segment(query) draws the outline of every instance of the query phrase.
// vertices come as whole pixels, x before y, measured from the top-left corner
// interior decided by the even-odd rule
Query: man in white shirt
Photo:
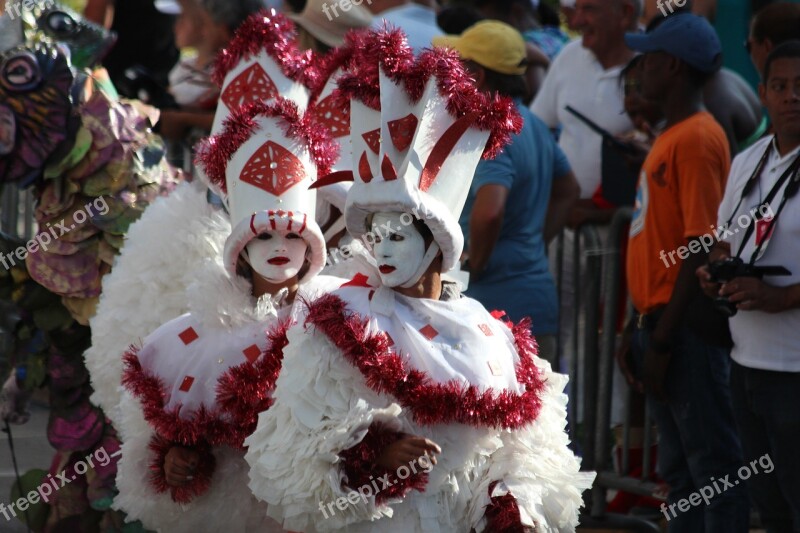
[[[774,49],[767,59],[759,92],[774,126],[775,135],[764,138],[734,159],[719,213],[720,226],[730,221],[729,232],[722,231],[721,238],[709,257],[714,261],[734,257],[756,266],[781,266],[791,271],[791,275],[755,277],[711,276],[715,268],[702,267],[696,271],[708,296],[726,298],[737,312],[729,321],[734,345],[732,352],[731,387],[734,408],[747,461],[758,462],[762,470],[748,479],[750,491],[767,531],[800,531],[800,456],[797,452],[800,439],[800,262],[800,198],[795,194],[800,186],[800,41],[790,41]],[[768,465],[762,464],[764,458],[770,459]],[[768,467],[774,465],[774,474]]]
[[[430,7],[429,2],[414,2],[406,0],[373,0],[363,5],[367,5],[375,16],[372,27],[380,30],[386,22],[400,29],[406,34],[409,44],[414,50],[414,54],[419,54],[422,49],[432,47],[431,41],[435,37],[443,34],[436,21],[436,12]]]
[[[634,128],[624,111],[622,87],[618,80],[622,69],[634,55],[626,46],[623,39],[625,32],[635,30],[641,9],[641,0],[577,0],[573,22],[582,34],[582,38],[568,44],[554,60],[531,108],[534,113],[552,128],[563,126],[559,143],[572,166],[582,190],[581,199],[591,198],[601,182],[601,137],[565,109],[569,105],[614,135],[623,134]]]

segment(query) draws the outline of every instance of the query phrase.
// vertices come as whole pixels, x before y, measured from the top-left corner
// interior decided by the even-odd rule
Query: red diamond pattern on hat
[[[361,178],[364,183],[369,183],[373,178],[366,151],[364,151],[359,161],[358,170],[359,168],[359,174]]]
[[[270,100],[278,96],[278,91],[273,81],[259,64],[255,63],[246,69],[230,82],[220,97],[223,103],[231,110],[235,109],[248,102],[263,100],[263,101]]]
[[[189,327],[177,335],[186,346],[195,340],[200,337],[193,328]]]
[[[186,375],[188,376],[185,376],[179,388],[179,391],[184,392],[188,392],[190,389],[195,379],[194,377],[190,376]]]
[[[425,326],[419,330],[422,335],[426,337],[428,340],[432,340],[434,338],[438,335],[438,331],[433,327],[431,325],[427,325]]]
[[[478,327],[484,334],[486,336],[493,336],[493,332],[488,324],[479,324]]]
[[[335,138],[344,137],[350,135],[350,121],[349,114],[343,109],[334,105],[334,100],[333,95],[328,95],[315,106],[314,112],[318,120],[331,134]]]
[[[391,181],[397,179],[397,172],[394,166],[386,154],[385,153],[381,166],[381,170],[385,181]]]
[[[252,155],[244,167],[240,175],[240,180],[259,188],[275,196],[281,196],[290,188],[303,180],[305,176],[305,170],[301,161],[285,148],[272,141],[267,141]]]
[[[409,113],[406,117],[388,122],[388,126],[391,138],[394,145],[401,152],[407,149],[412,140],[418,124],[418,120],[413,114]]]
[[[381,140],[381,133],[379,128],[362,134],[362,137],[365,141],[367,145],[375,154],[379,153],[380,144]]]
[[[253,344],[242,351],[244,355],[250,363],[254,363],[258,358],[260,356],[261,352],[260,348],[255,344]]]

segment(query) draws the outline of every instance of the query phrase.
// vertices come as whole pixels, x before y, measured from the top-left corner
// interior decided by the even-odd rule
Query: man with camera
[[[796,194],[800,185],[800,41],[790,41],[775,48],[766,59],[759,95],[773,123],[775,134],[761,140],[734,159],[719,213],[720,224],[730,222],[750,213],[756,213],[748,227],[731,226],[709,256],[711,263],[696,270],[704,291],[714,299],[718,309],[730,316],[730,329],[734,345],[732,350],[731,389],[735,413],[746,457],[753,458],[768,454],[775,464],[775,474],[750,477],[748,481],[763,524],[769,532],[800,532],[800,467],[800,356],[800,204]]]

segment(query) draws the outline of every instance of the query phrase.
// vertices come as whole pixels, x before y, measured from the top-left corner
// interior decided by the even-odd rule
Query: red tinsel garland
[[[188,503],[194,498],[204,493],[209,488],[212,476],[216,466],[216,460],[208,443],[202,441],[197,443],[193,447],[200,455],[197,467],[193,475],[194,479],[190,480],[186,485],[180,487],[169,485],[166,480],[166,475],[164,469],[164,461],[167,453],[176,444],[156,433],[151,439],[147,448],[154,454],[149,464],[151,484],[157,493],[169,491],[173,501],[184,504]]]
[[[387,446],[401,438],[402,434],[387,428],[383,423],[372,423],[363,440],[355,446],[343,451],[339,455],[343,460],[344,471],[346,478],[345,484],[347,488],[358,491],[362,487],[371,486],[370,490],[375,497],[377,506],[390,499],[405,497],[412,489],[424,492],[428,479],[428,475],[421,466],[415,465],[419,470],[415,474],[407,464],[409,476],[404,479],[399,478],[396,471],[392,471],[376,466],[377,460]],[[385,487],[381,479],[388,479],[384,476],[388,476],[389,486]],[[377,481],[378,490],[374,491],[373,480]]]
[[[225,121],[223,132],[200,143],[195,161],[203,166],[208,177],[223,193],[227,194],[227,189],[225,171],[230,160],[239,148],[255,134],[258,127],[257,119],[261,116],[266,117],[280,118],[280,124],[287,137],[303,139],[316,166],[318,176],[329,174],[331,165],[337,160],[340,145],[332,139],[328,130],[316,122],[311,114],[306,113],[301,116],[295,103],[281,96],[269,103],[260,102],[250,102],[233,111]]]
[[[536,344],[530,333],[530,321],[526,319],[512,328],[520,361],[516,369],[517,381],[526,388],[524,393],[518,394],[506,390],[499,392],[489,389],[481,393],[475,385],[468,385],[455,381],[436,383],[425,373],[415,369],[408,370],[401,356],[390,351],[388,339],[382,333],[371,334],[367,332],[367,321],[356,314],[348,312],[344,300],[329,293],[310,305],[306,321],[323,333],[342,351],[346,359],[360,370],[370,388],[380,394],[390,394],[405,408],[410,410],[416,423],[424,425],[456,422],[479,427],[497,427],[516,429],[525,426],[537,417],[541,407],[540,394],[546,385],[533,361],[536,350]]]
[[[411,101],[416,103],[421,98],[425,88],[432,77],[436,77],[438,92],[447,99],[447,111],[456,119],[472,114],[476,116],[474,127],[491,132],[482,156],[486,159],[494,158],[510,140],[511,135],[521,132],[523,122],[512,99],[495,94],[489,95],[481,92],[463,65],[457,52],[441,48],[426,50],[414,61],[413,51],[409,47],[402,32],[396,29],[373,32],[361,37],[360,47],[356,49],[348,71],[340,78],[339,85],[342,94],[360,101],[372,109],[380,110],[379,69],[392,80],[403,85]]]
[[[226,413],[245,437],[255,432],[259,413],[267,410],[274,402],[271,396],[282,367],[283,350],[288,343],[286,332],[288,328],[288,322],[282,322],[268,332],[269,349],[253,364],[246,362],[231,368],[219,378],[217,386],[217,404],[221,412]]]
[[[317,84],[320,75],[316,67],[317,60],[312,51],[301,52],[297,47],[295,26],[293,22],[284,15],[272,9],[264,9],[250,16],[239,27],[226,48],[219,53],[215,61],[212,79],[217,85],[222,85],[227,74],[245,58],[255,55],[262,51],[266,51],[280,67],[283,74],[288,78],[309,87]]]
[[[277,340],[277,344],[269,347],[259,360],[253,373],[241,369],[222,376],[220,385],[223,390],[223,406],[219,404],[212,410],[202,406],[188,417],[179,414],[179,407],[167,411],[165,405],[165,385],[160,378],[143,369],[137,355],[139,348],[131,347],[123,357],[125,368],[122,378],[122,385],[140,400],[144,417],[159,435],[173,442],[186,446],[194,446],[205,441],[214,446],[225,445],[239,449],[243,448],[244,439],[254,430],[255,425],[241,423],[255,417],[265,402],[261,400],[248,407],[243,407],[245,398],[234,400],[229,396],[234,384],[229,381],[241,377],[247,381],[241,385],[249,390],[258,389],[257,380],[263,378],[265,382],[258,396],[267,396],[274,384],[281,365],[283,350],[286,344],[284,327],[279,327],[274,337],[270,334],[270,340]]]
[[[522,525],[519,508],[516,500],[510,492],[502,496],[491,497],[491,494],[498,481],[491,483],[488,490],[490,498],[490,503],[486,506],[485,514],[487,521],[486,531],[492,532],[515,533],[534,533],[536,529]]]

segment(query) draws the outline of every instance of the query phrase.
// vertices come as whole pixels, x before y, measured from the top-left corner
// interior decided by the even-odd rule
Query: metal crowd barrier
[[[33,237],[34,231],[34,205],[33,194],[30,189],[22,191],[13,185],[7,185],[0,188],[0,230],[7,234],[24,238],[26,241]]]
[[[610,225],[602,229],[602,233],[608,232],[605,239],[601,239],[601,230],[595,225],[583,225],[576,230],[570,251],[561,236],[556,246],[556,278],[560,296],[564,275],[564,253],[572,253],[573,313],[569,347],[559,346],[557,365],[567,349],[570,357],[570,403],[568,409],[569,435],[582,459],[583,469],[597,471],[597,477],[591,492],[586,494],[586,513],[581,519],[581,529],[612,529],[641,532],[658,532],[655,518],[607,513],[609,490],[619,490],[642,496],[657,497],[656,484],[648,480],[654,459],[651,455],[651,448],[656,436],[645,404],[642,469],[642,475],[634,478],[623,473],[630,471],[632,415],[635,398],[644,399],[628,389],[624,407],[620,472],[613,470],[611,416],[614,381],[615,353],[617,345],[617,318],[621,306],[628,306],[628,301],[620,302],[620,284],[624,267],[621,254],[621,245],[626,237],[624,231],[632,216],[632,208],[622,208],[617,211]],[[582,419],[578,415],[578,404],[582,405]]]

